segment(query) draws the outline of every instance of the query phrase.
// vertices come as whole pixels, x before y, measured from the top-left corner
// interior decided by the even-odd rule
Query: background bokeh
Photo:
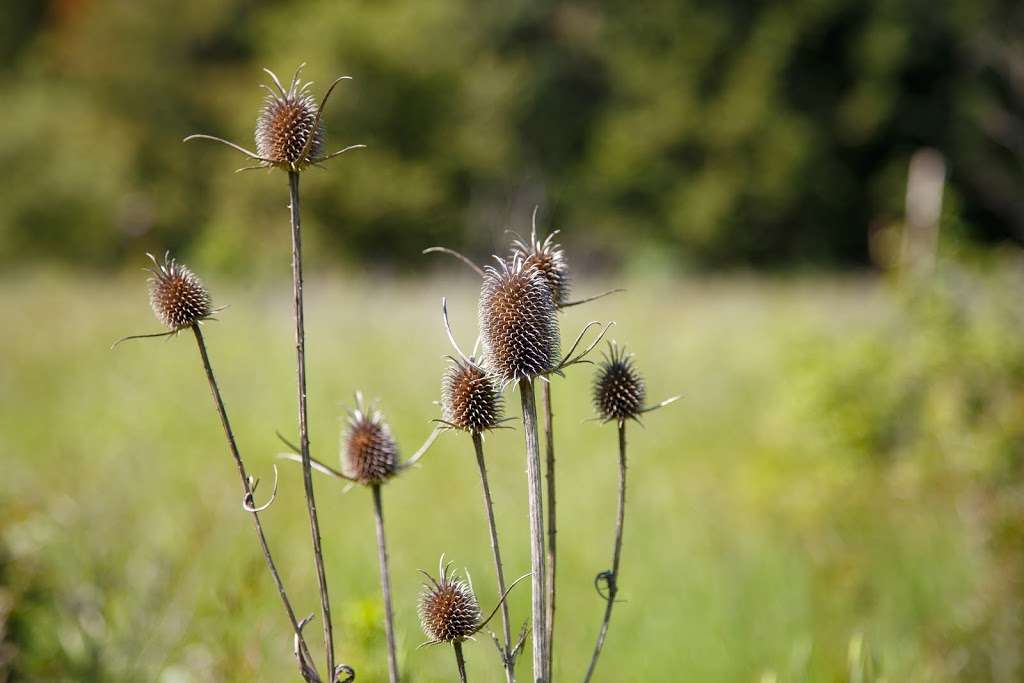
[[[1018,3],[991,0],[732,2],[472,2],[0,0],[0,169],[0,681],[293,681],[288,628],[239,503],[238,487],[191,339],[147,340],[108,349],[117,336],[157,330],[146,302],[144,253],[171,250],[203,276],[224,311],[205,329],[249,468],[269,482],[280,431],[295,433],[287,188],[280,172],[232,173],[245,161],[226,147],[180,139],[202,131],[250,145],[267,66],[287,78],[302,61],[317,93],[337,74],[348,74],[325,111],[329,147],[369,146],[303,175],[312,437],[317,455],[335,461],[341,416],[357,388],[380,400],[407,455],[430,430],[448,343],[440,323],[440,297],[447,296],[459,340],[472,342],[477,282],[456,260],[419,253],[435,243],[458,248],[479,261],[506,250],[509,229],[526,234],[535,205],[541,233],[561,228],[579,297],[622,286],[628,291],[564,313],[563,338],[591,319],[618,321],[613,336],[636,353],[653,399],[681,392],[685,398],[630,429],[631,477],[622,589],[598,679],[665,681],[1021,681],[1024,669],[1024,15]],[[441,551],[468,569],[486,606],[495,591],[469,440],[447,433],[423,462],[385,489],[402,670],[410,682],[454,679],[450,651],[417,648],[416,568],[434,568]],[[615,429],[591,422],[587,366],[554,384],[560,459],[560,600],[556,681],[581,677],[603,608],[591,580],[608,565],[615,500]],[[368,682],[385,676],[370,496],[317,479],[328,567],[340,630],[339,653]],[[264,518],[298,610],[313,612],[317,601],[298,471],[282,465],[280,497]],[[488,437],[487,447],[509,574],[529,566],[519,428]],[[495,680],[500,671],[488,636],[466,647],[473,680]],[[528,614],[528,591],[516,592],[512,613]]]

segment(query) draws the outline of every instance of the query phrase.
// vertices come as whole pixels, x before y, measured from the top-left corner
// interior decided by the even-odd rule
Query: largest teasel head
[[[342,437],[342,472],[345,477],[365,485],[379,485],[385,483],[399,471],[399,453],[397,444],[383,415],[377,407],[365,408],[361,394],[357,394],[356,407],[349,412],[347,424]]]
[[[348,76],[339,77],[330,85],[318,106],[310,92],[312,82],[302,82],[300,74],[304,64],[297,68],[288,87],[284,87],[276,74],[268,69],[263,69],[271,79],[271,85],[261,85],[268,92],[256,123],[255,135],[256,151],[252,151],[223,139],[203,134],[191,135],[184,140],[207,139],[223,143],[241,152],[258,163],[240,170],[256,168],[278,168],[297,173],[311,165],[325,161],[352,149],[365,147],[361,145],[352,145],[332,154],[323,154],[324,133],[322,118],[323,109],[334,88],[343,80],[350,80]]]
[[[443,554],[439,563],[439,575],[436,579],[426,572],[420,571],[427,579],[420,594],[418,604],[418,612],[422,629],[431,643],[448,642],[460,642],[470,637],[479,630],[482,619],[480,608],[471,585],[450,571],[451,563],[445,563]]]
[[[534,267],[543,275],[549,286],[556,309],[560,308],[569,302],[569,290],[570,286],[568,265],[564,250],[554,239],[559,231],[553,231],[542,241],[538,239],[536,228],[536,211],[535,209],[529,242],[518,238],[512,245],[512,257],[521,258],[527,268]]]
[[[557,311],[548,281],[536,265],[528,266],[520,256],[515,255],[509,260],[498,259],[498,265],[485,268],[479,304],[479,318],[484,364],[500,381],[507,383],[548,373],[558,368],[560,340]]]

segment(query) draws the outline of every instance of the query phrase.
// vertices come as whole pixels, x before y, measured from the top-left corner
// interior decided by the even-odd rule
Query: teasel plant
[[[601,327],[597,321],[587,323],[564,358],[560,353],[560,334],[556,307],[550,286],[536,264],[528,266],[520,256],[514,255],[507,260],[496,257],[497,265],[485,267],[478,308],[483,367],[493,374],[503,387],[512,384],[518,387],[521,400],[527,469],[532,586],[531,615],[533,645],[532,652],[534,681],[551,681],[547,650],[544,511],[541,483],[540,453],[535,391],[535,381],[548,382],[551,375],[560,374],[568,367],[585,361],[585,357],[599,343],[613,323]],[[588,331],[596,326],[601,328],[595,339],[584,351],[576,352]]]
[[[428,639],[416,649],[449,642],[453,647],[460,683],[467,683],[466,665],[462,644],[486,627],[516,585],[531,575],[527,573],[514,581],[502,593],[497,604],[487,617],[483,617],[467,570],[465,581],[451,571],[452,562],[446,563],[443,553],[439,559],[438,578],[434,577],[424,570],[418,570],[426,578],[419,597],[417,609],[422,630]]]
[[[593,400],[598,419],[604,423],[614,422],[618,429],[618,488],[616,521],[613,544],[612,567],[599,573],[595,579],[595,586],[599,594],[606,602],[603,618],[593,653],[583,683],[591,680],[604,645],[612,613],[620,587],[620,567],[623,539],[626,498],[626,477],[627,469],[626,446],[626,421],[633,421],[639,424],[642,415],[657,410],[678,400],[680,396],[674,396],[654,405],[646,406],[646,388],[644,380],[636,369],[632,355],[613,341],[608,344],[602,363],[598,365],[593,386]]]
[[[546,599],[545,648],[548,658],[547,669],[553,674],[553,661],[557,584],[556,580],[557,562],[557,509],[554,422],[552,395],[552,382],[542,382],[541,393],[545,454],[546,528],[547,532],[545,587]],[[570,276],[568,262],[564,248],[554,240],[560,231],[552,231],[542,241],[537,235],[537,215],[539,207],[535,207],[532,215],[530,236],[528,240],[516,235],[511,248],[511,258],[521,258],[526,268],[535,267],[548,283],[555,308],[560,311],[564,309],[593,301],[624,290],[615,289],[587,298],[574,301],[570,300]]]
[[[400,677],[397,656],[397,646],[394,624],[394,608],[392,599],[389,554],[386,539],[382,497],[382,487],[403,471],[416,465],[434,443],[442,429],[435,428],[418,451],[405,461],[401,462],[399,447],[383,414],[376,403],[368,408],[361,392],[355,392],[355,408],[349,411],[341,439],[341,469],[335,469],[311,457],[311,465],[315,470],[332,477],[348,482],[343,493],[358,484],[371,489],[383,606],[389,678],[391,683],[397,683]],[[302,457],[298,447],[279,433],[279,438],[292,452],[279,455],[284,459],[302,463]]]
[[[322,679],[316,668],[302,630],[312,615],[299,621],[272,554],[264,530],[260,515],[277,499],[277,469],[275,465],[273,490],[267,503],[257,506],[254,498],[259,481],[248,472],[238,446],[221,391],[214,372],[201,326],[221,309],[212,307],[212,298],[202,281],[186,266],[179,263],[167,252],[162,263],[147,253],[153,265],[149,282],[149,295],[151,307],[158,321],[168,329],[164,332],[125,337],[115,342],[114,346],[131,339],[170,337],[187,330],[193,333],[210,390],[228,445],[229,450],[240,477],[243,491],[242,508],[251,515],[260,548],[293,630],[294,652],[302,676],[308,683],[321,683]],[[335,672],[334,680],[351,681],[355,676],[354,670],[346,665],[340,665]]]
[[[555,230],[542,240],[537,235],[537,216],[539,207],[535,205],[531,220],[531,232],[528,240],[513,231],[508,231],[516,238],[511,245],[510,260],[519,259],[527,270],[535,269],[547,283],[555,310],[558,311],[597,300],[624,290],[618,288],[578,300],[570,300],[570,276],[565,250],[554,240],[560,231]],[[544,647],[547,657],[546,667],[550,675],[553,667],[554,624],[557,592],[556,576],[557,541],[554,419],[550,381],[543,381],[541,391],[544,422],[546,515],[545,598],[545,624]],[[444,253],[456,258],[486,280],[487,272],[461,252],[442,246],[426,248],[423,253]]]
[[[312,541],[313,553],[319,593],[327,668],[332,681],[342,674],[336,673],[333,628],[319,522],[316,507],[310,458],[307,400],[302,257],[299,188],[300,173],[311,166],[318,166],[347,152],[365,145],[352,145],[332,153],[323,152],[325,135],[322,123],[324,107],[337,85],[350,77],[340,76],[330,84],[318,105],[310,92],[311,83],[300,80],[303,64],[296,69],[287,90],[274,72],[264,69],[272,85],[261,85],[268,92],[257,120],[255,132],[256,152],[232,142],[209,134],[192,134],[185,141],[208,140],[224,144],[241,153],[254,163],[237,170],[280,169],[287,173],[289,188],[289,204],[291,231],[299,440],[302,463],[304,491]]]
[[[442,316],[447,336],[457,356],[446,356],[449,364],[442,378],[441,401],[442,417],[436,421],[447,429],[464,432],[470,436],[474,448],[481,484],[484,510],[487,522],[499,597],[506,592],[506,584],[492,497],[483,448],[484,434],[489,431],[506,427],[505,423],[512,418],[503,418],[504,406],[499,384],[493,376],[482,367],[474,355],[466,356],[455,341],[448,318],[446,300],[442,298]],[[509,609],[507,601],[501,601],[503,641],[494,638],[504,669],[507,683],[515,683],[515,664],[525,642],[527,623],[523,626],[514,646],[512,642]]]

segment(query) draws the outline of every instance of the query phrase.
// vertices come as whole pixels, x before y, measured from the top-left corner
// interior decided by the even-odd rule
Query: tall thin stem
[[[324,565],[320,531],[313,486],[307,414],[307,399],[302,265],[299,199],[299,173],[290,170],[289,177],[293,278],[295,333],[297,364],[297,378],[300,443],[305,496],[308,510],[321,607],[328,676],[334,680],[334,660],[333,627]]]
[[[526,447],[530,533],[531,544],[532,630],[533,645],[532,652],[533,672],[535,683],[546,683],[550,680],[546,667],[547,658],[545,654],[546,634],[545,585],[545,558],[543,512],[540,465],[540,453],[534,383],[532,378],[519,379]]]
[[[193,324],[193,330],[211,392],[231,453],[236,465],[241,479],[245,501],[251,501],[253,493],[248,474],[238,448],[235,438],[209,357],[203,335],[198,324]],[[272,556],[263,528],[259,512],[250,510],[259,543],[267,565],[286,611],[294,632],[306,659],[311,661],[307,644],[298,623],[294,610]]]
[[[463,654],[461,641],[455,640],[457,641],[453,641],[453,647],[457,664],[460,683],[467,683],[467,679],[465,661]]]
[[[553,642],[555,625],[556,591],[556,537],[557,531],[556,512],[555,463],[553,425],[553,413],[550,382],[544,382],[542,393],[545,423],[546,476],[547,514],[546,598],[546,638],[545,647],[547,658],[547,670],[553,674]]]
[[[621,419],[618,426],[619,456],[619,481],[617,519],[616,524],[612,567],[610,572],[607,576],[607,588],[606,605],[603,620],[592,657],[584,681],[586,683],[590,681],[601,653],[607,632],[618,589],[619,569],[623,538],[624,516],[626,497],[626,474],[627,470],[625,424]]]
[[[506,587],[491,493],[489,485],[482,443],[482,438],[479,432],[473,432],[472,437],[481,480],[484,506],[488,523],[490,539],[496,574],[499,598],[501,606],[504,643],[504,650],[502,654],[507,683],[514,683],[515,679],[514,670],[515,660],[512,654],[509,608],[507,602],[503,597],[506,593]]]
[[[385,628],[388,650],[388,666],[390,683],[398,683],[399,679],[393,619],[393,606],[391,592],[389,561],[385,535],[381,495],[381,486],[377,484],[372,486],[380,575],[384,608]]]

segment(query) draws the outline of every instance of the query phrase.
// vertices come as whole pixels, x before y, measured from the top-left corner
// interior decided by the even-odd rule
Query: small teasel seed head
[[[635,418],[642,412],[646,395],[645,383],[635,368],[632,355],[612,342],[609,346],[608,352],[604,354],[604,361],[598,366],[593,389],[594,404],[599,416],[605,421],[615,420],[620,421],[631,418]]]
[[[541,242],[536,236],[536,230],[535,225],[528,243],[521,240],[514,241],[512,247],[512,256],[521,258],[527,268],[534,267],[544,276],[550,288],[557,309],[568,303],[570,286],[568,265],[564,250],[554,239],[557,231],[551,233]]]
[[[277,78],[273,76],[273,86],[267,86],[268,93],[256,125],[255,138],[258,155],[274,166],[299,169],[308,165],[320,156],[324,138],[323,127],[318,120],[318,106],[308,91],[311,83],[299,81],[299,70],[295,75],[287,91],[281,87]]]
[[[364,485],[382,484],[396,474],[398,469],[398,447],[382,414],[376,407],[367,410],[363,405],[362,397],[357,394],[357,407],[349,412],[348,423],[342,438],[342,472],[348,477]]]
[[[442,380],[442,416],[444,421],[462,430],[479,433],[496,427],[502,416],[503,403],[499,389],[494,380],[488,373],[473,363],[453,359]]]
[[[460,642],[473,635],[477,630],[482,618],[480,609],[471,585],[449,572],[450,564],[445,565],[442,557],[438,580],[423,572],[428,581],[424,585],[419,597],[418,610],[421,626],[425,634],[431,641],[450,642]]]
[[[153,263],[152,276],[149,280],[149,294],[152,310],[159,321],[172,331],[178,331],[210,317],[212,310],[211,297],[202,282],[190,269],[171,258],[168,251],[162,264],[157,261],[151,254],[147,254]]]
[[[507,261],[499,259],[499,267],[488,266],[485,270],[479,305],[479,317],[483,346],[485,367],[505,383],[544,374],[554,369],[557,365],[560,344],[557,311],[548,281],[536,266],[527,266],[522,258],[517,255]]]

